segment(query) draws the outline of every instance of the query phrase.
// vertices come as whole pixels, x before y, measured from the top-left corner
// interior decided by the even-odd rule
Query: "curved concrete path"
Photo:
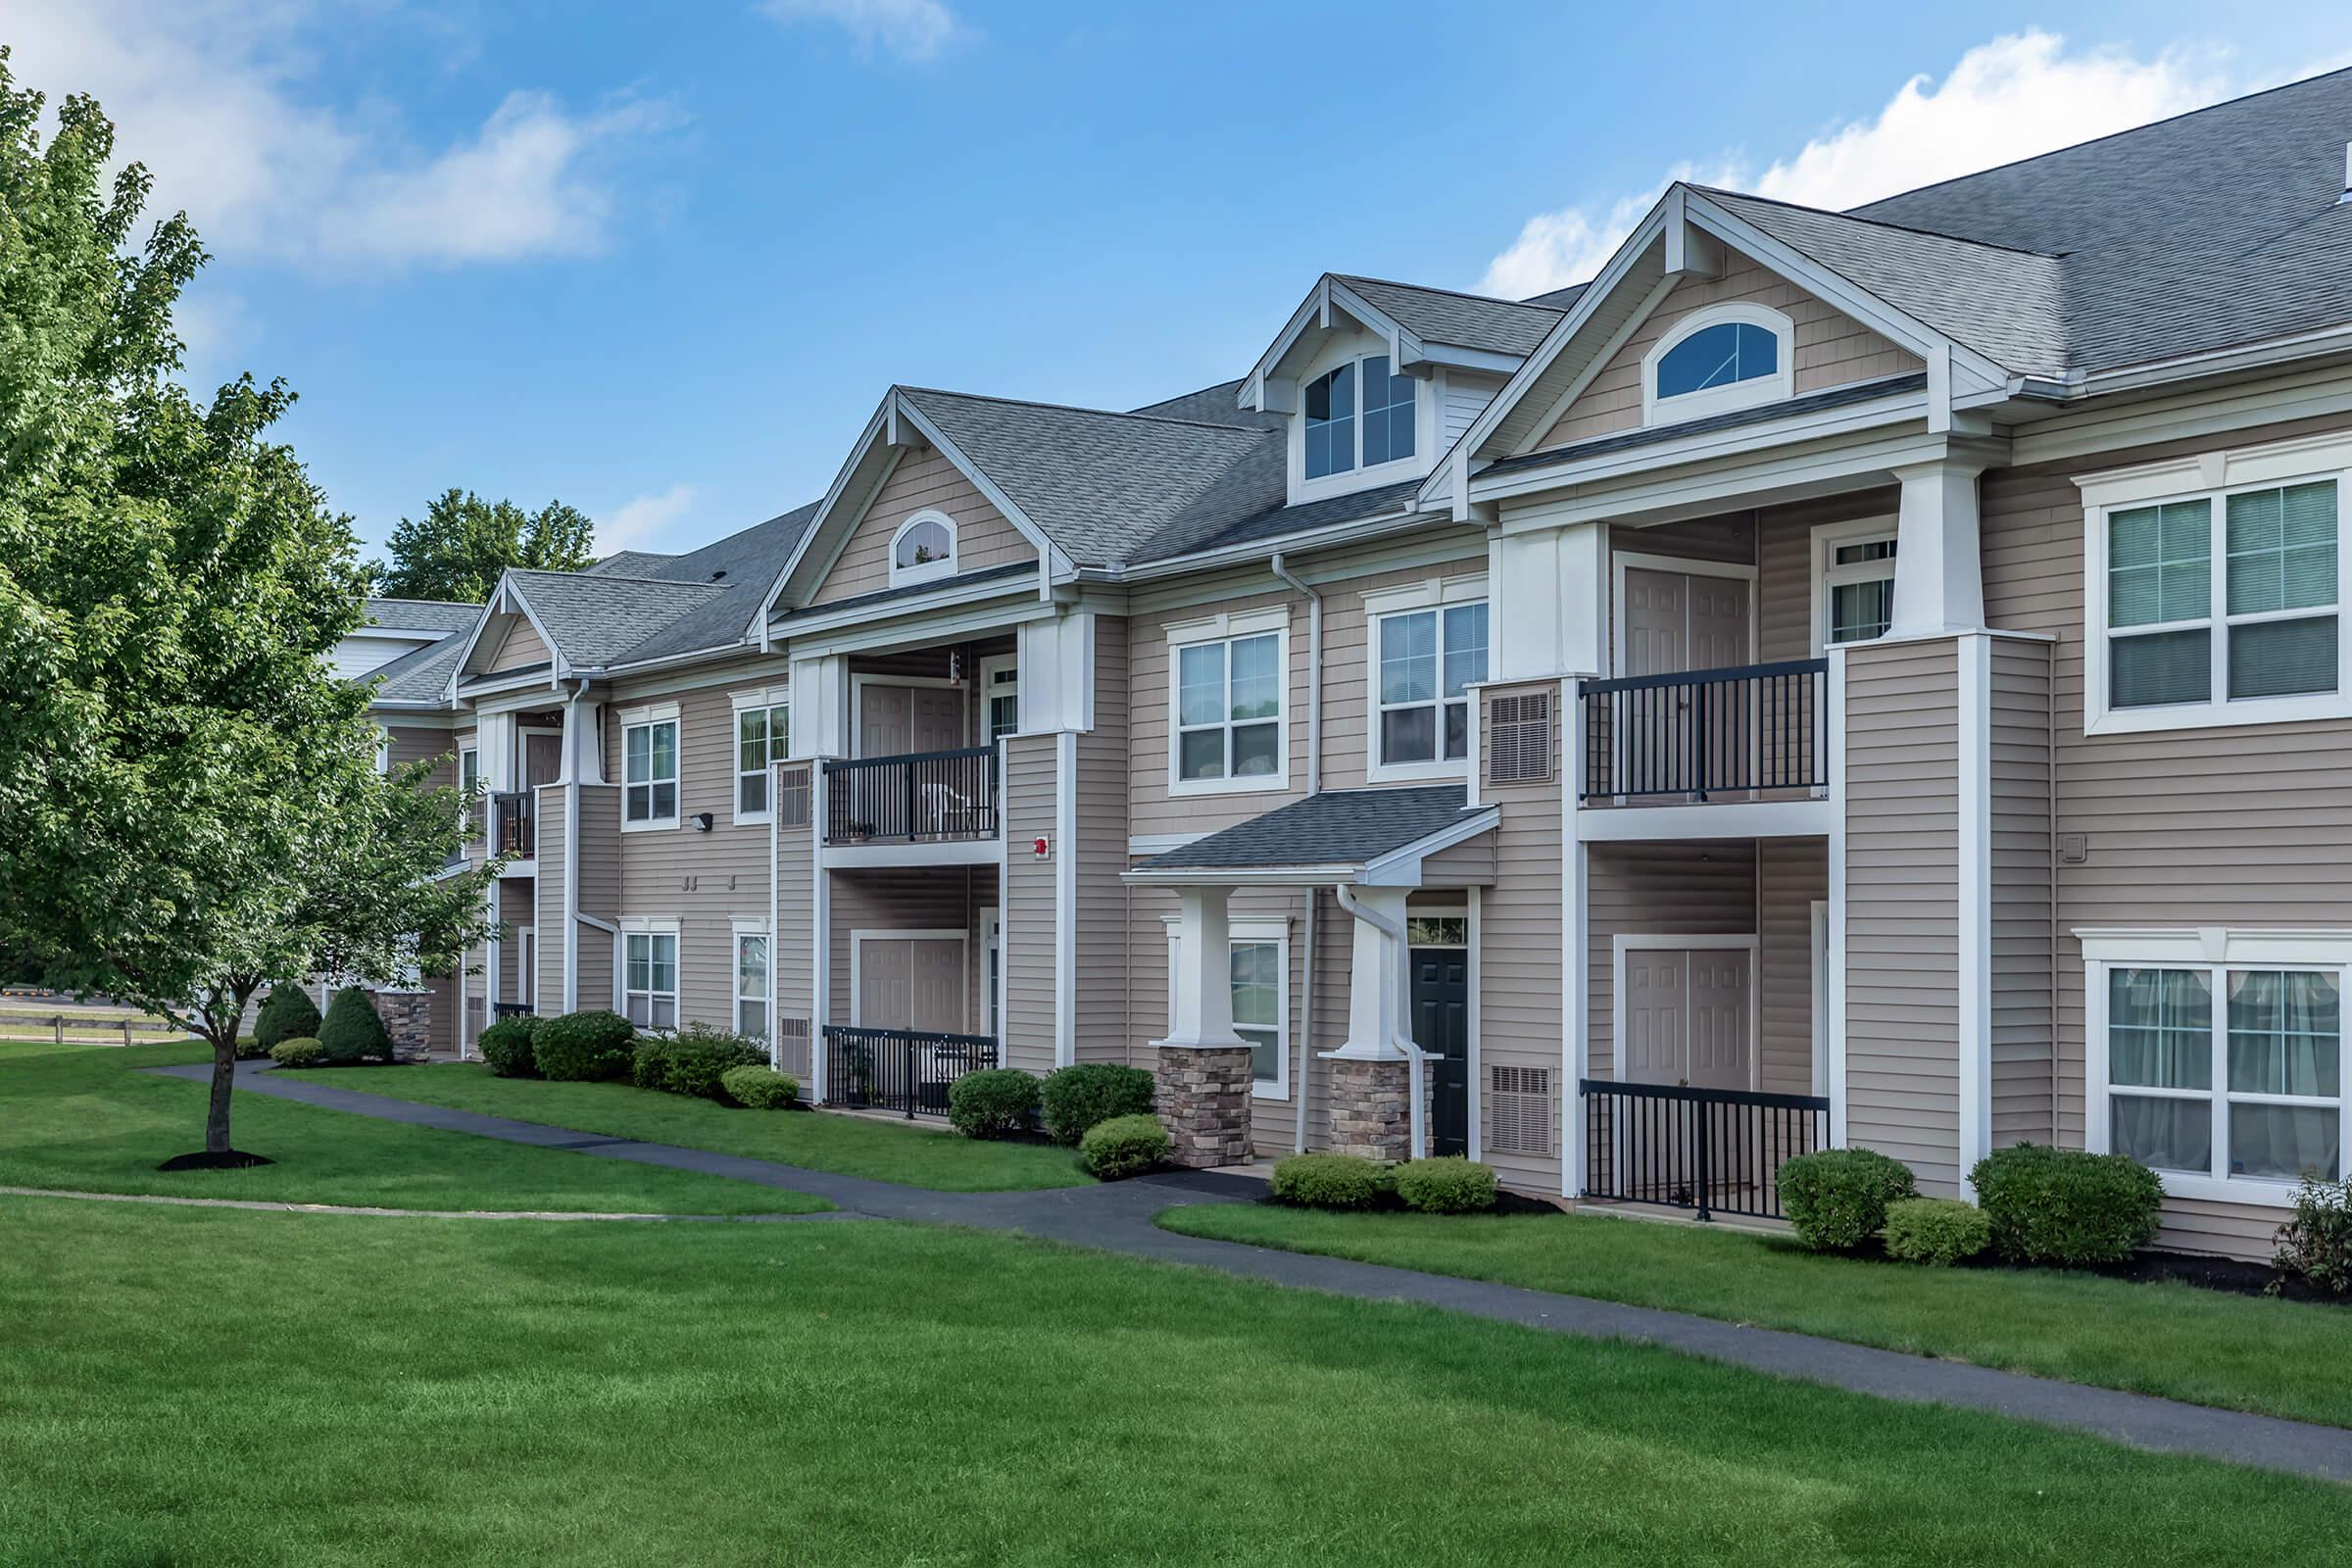
[[[2185,1454],[2341,1482],[2352,1482],[2352,1430],[2206,1407],[1675,1312],[1353,1261],[1178,1235],[1153,1225],[1154,1214],[1175,1203],[1253,1200],[1264,1192],[1261,1182],[1195,1172],[1044,1192],[956,1194],[941,1193],[717,1152],[636,1142],[272,1077],[265,1064],[239,1063],[238,1088],[299,1102],[418,1126],[722,1176],[822,1197],[849,1214],[984,1228],[1367,1299],[1407,1301],[1560,1334],[1643,1342],[1746,1368],[1892,1399],[1952,1405],[2091,1434],[2145,1449]],[[199,1081],[209,1081],[210,1065],[148,1069]]]

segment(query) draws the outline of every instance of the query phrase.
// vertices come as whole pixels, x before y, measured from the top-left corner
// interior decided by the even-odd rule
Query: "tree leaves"
[[[389,540],[392,564],[371,564],[377,592],[385,596],[479,603],[486,601],[503,571],[511,567],[559,571],[576,570],[593,564],[593,523],[584,514],[558,500],[533,513],[527,513],[508,499],[488,503],[472,492],[452,488],[430,502],[422,519],[403,518]]]

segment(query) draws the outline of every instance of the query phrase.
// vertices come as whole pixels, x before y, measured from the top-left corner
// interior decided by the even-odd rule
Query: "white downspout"
[[[1304,1152],[1308,1147],[1307,1134],[1310,1063],[1313,1057],[1317,951],[1316,913],[1319,898],[1312,885],[1306,891],[1303,936],[1305,952],[1301,974],[1300,1030],[1295,1099],[1295,1152]],[[1307,793],[1311,796],[1321,791],[1322,621],[1324,603],[1322,594],[1290,571],[1280,552],[1271,559],[1270,569],[1277,578],[1307,598],[1309,605],[1309,683],[1307,757]]]
[[[580,679],[567,703],[563,772],[565,789],[565,849],[563,898],[564,919],[563,1010],[566,1013],[578,1010],[578,980],[579,870],[582,857],[580,839],[579,779],[575,760],[582,738],[579,731],[580,706],[590,682]]]
[[[1399,958],[1397,966],[1397,1019],[1401,1027],[1410,1016],[1410,975],[1406,933],[1402,926],[1359,903],[1345,882],[1334,888],[1340,905],[1352,916],[1373,927],[1396,945]],[[1408,1105],[1411,1158],[1427,1157],[1425,1092],[1426,1054],[1410,1037],[1409,1027],[1402,1027],[1391,1043],[1400,1048],[1408,1061]]]

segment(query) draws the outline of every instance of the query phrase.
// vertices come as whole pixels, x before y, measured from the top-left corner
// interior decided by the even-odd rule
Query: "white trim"
[[[1612,550],[1610,554],[1611,599],[1611,672],[1623,672],[1628,662],[1625,642],[1627,570],[1638,569],[1745,581],[1747,585],[1747,663],[1757,662],[1759,606],[1758,601],[1758,568],[1752,564],[1710,561]],[[1688,604],[1686,600],[1686,632],[1685,653],[1687,667],[1689,658]]]
[[[1466,890],[1469,922],[1466,1072],[1466,1113],[1465,1152],[1472,1161],[1484,1159],[1483,1132],[1482,1054],[1480,1042],[1482,970],[1483,904],[1482,889],[1474,886]]]
[[[1560,983],[1562,1002],[1562,1047],[1560,1105],[1561,1196],[1571,1199],[1581,1198],[1587,1165],[1582,1082],[1590,1073],[1590,850],[1582,832],[1582,795],[1587,779],[1585,749],[1568,714],[1578,711],[1578,682],[1571,678],[1557,681],[1555,699],[1562,740],[1561,818],[1563,855]]]
[[[648,998],[647,1021],[640,1027],[677,1029],[683,1022],[681,998],[684,978],[683,948],[679,918],[672,916],[625,916],[616,922],[613,988],[619,1006],[615,1009],[627,1017],[629,997],[642,994]],[[667,937],[672,942],[671,990],[664,992],[649,989],[641,992],[630,989],[626,971],[628,939],[639,936],[649,938],[649,970],[653,960],[652,938]],[[654,1001],[665,997],[670,1003],[671,1021],[665,1025],[654,1022]]]
[[[1421,886],[1425,858],[1499,827],[1499,808],[1489,806],[1481,808],[1467,808],[1455,821],[1416,840],[1369,858],[1351,881],[1360,886]]]
[[[783,684],[730,693],[730,729],[727,755],[730,766],[730,821],[737,825],[763,825],[772,823],[775,785],[774,764],[789,758],[790,712],[789,684]],[[766,761],[760,770],[742,768],[742,719],[745,712],[764,710],[769,715],[770,735],[767,743]],[[742,783],[756,770],[764,776],[768,807],[756,812],[741,809]],[[776,746],[772,731],[775,710],[783,710],[786,719],[786,745],[780,749]]]
[[[1002,831],[997,837],[906,844],[857,844],[819,847],[818,862],[827,869],[902,867],[933,868],[954,865],[996,865],[1003,860]]]
[[[1366,622],[1367,783],[1379,783],[1470,777],[1476,759],[1478,689],[1488,679],[1484,670],[1460,698],[1445,696],[1446,657],[1446,616],[1449,611],[1479,605],[1487,607],[1486,670],[1492,671],[1494,635],[1492,601],[1486,595],[1487,575],[1483,572],[1447,579],[1440,579],[1363,594],[1362,605]],[[1398,708],[1430,707],[1434,716],[1432,759],[1391,763],[1385,757],[1385,714],[1390,706],[1383,697],[1382,636],[1388,620],[1414,614],[1432,614],[1436,623],[1432,699],[1426,704],[1397,704]],[[1445,756],[1446,710],[1458,702],[1467,713],[1465,755],[1451,760]]]
[[[1434,607],[1485,601],[1489,599],[1489,573],[1483,557],[1463,557],[1465,564],[1475,562],[1480,569],[1452,575],[1433,575],[1417,582],[1364,590],[1359,597],[1366,617]]]
[[[747,937],[758,937],[765,944],[763,962],[765,996],[757,1000],[762,1002],[763,1024],[761,1035],[771,1047],[771,1061],[773,1056],[776,985],[775,948],[769,920],[764,917],[734,916],[730,922],[731,1011],[728,1026],[730,1032],[742,1033],[742,1008],[745,998],[742,992],[742,942]]]
[[[1021,733],[1020,670],[1018,654],[986,656],[977,662],[973,722],[977,726],[972,744],[992,744],[998,737],[993,734],[990,705],[999,696],[1009,696],[1015,703],[1015,724],[1009,734]],[[994,685],[995,675],[1007,670],[1012,674],[1009,691],[999,694]]]
[[[893,587],[909,586],[956,575],[960,537],[956,519],[938,509],[925,507],[909,514],[894,529],[889,542],[886,558],[889,584]],[[899,543],[917,526],[936,524],[946,532],[949,553],[943,559],[903,566],[898,562]]]
[[[1990,1152],[1991,1051],[1990,900],[1990,637],[1965,633],[1955,639],[1957,697],[1957,746],[1956,1035],[1958,1183],[1963,1198],[1976,1200],[1971,1173],[1976,1162]]]
[[[1848,778],[1844,736],[1848,672],[1846,649],[1835,646],[1826,655],[1829,663],[1828,717],[1834,739],[1830,757],[1827,837],[1830,973],[1828,977],[1830,1147],[1845,1148],[1848,1089],[1847,1031],[1848,974],[1847,824]]]
[[[1816,525],[1811,531],[1810,610],[1809,614],[1811,657],[1821,658],[1829,644],[1830,587],[1882,579],[1892,583],[1895,565],[1894,557],[1841,567],[1832,564],[1837,548],[1885,539],[1895,543],[1899,554],[1898,517],[1889,514]]]
[[[1290,786],[1292,679],[1288,604],[1263,611],[1212,617],[1169,626],[1166,685],[1167,740],[1166,770],[1167,792],[1171,797],[1287,792]],[[1278,682],[1276,770],[1270,774],[1188,779],[1180,777],[1181,745],[1185,727],[1180,720],[1182,692],[1180,649],[1213,643],[1223,643],[1227,716],[1214,726],[1196,726],[1220,729],[1225,735],[1225,765],[1231,767],[1232,754],[1230,707],[1233,642],[1270,635],[1276,639]],[[1257,718],[1244,722],[1253,725],[1266,722]],[[1202,629],[1217,626],[1231,627],[1226,630]]]
[[[1228,945],[1272,943],[1278,947],[1277,968],[1281,990],[1278,1007],[1277,1077],[1269,1083],[1251,1079],[1251,1099],[1287,1102],[1291,1100],[1292,1013],[1295,1004],[1291,972],[1291,940],[1295,915],[1230,917],[1228,924]],[[1173,1025],[1178,969],[1179,914],[1162,914],[1168,953],[1168,1017]],[[1231,976],[1229,957],[1226,973],[1229,992]]]
[[[1817,1097],[1829,1097],[1829,956],[1830,906],[1827,900],[1809,901],[1809,953],[1811,1030],[1811,1094]]]
[[[1718,934],[1634,933],[1618,932],[1611,937],[1612,992],[1611,1004],[1612,1068],[1616,1081],[1632,1082],[1625,1077],[1626,991],[1624,976],[1627,954],[1638,951],[1738,951],[1747,955],[1747,1019],[1749,1069],[1747,1089],[1754,1092],[1760,1083],[1760,940],[1756,934]],[[1688,970],[1685,975],[1685,1020],[1688,1028]]]
[[[1604,807],[1581,811],[1577,831],[1583,843],[1819,836],[1829,831],[1838,814],[1834,801],[1815,799],[1756,802],[1712,802],[1647,807]],[[1838,748],[1838,735],[1833,731],[1832,747]]]
[[[1164,627],[1165,641],[1171,648],[1186,644],[1232,639],[1289,630],[1292,618],[1291,606],[1286,602],[1250,611],[1232,612],[1220,611],[1210,615],[1167,622]]]
[[[883,928],[854,928],[850,933],[851,972],[850,986],[851,1027],[861,1027],[862,946],[869,941],[956,941],[959,949],[957,1001],[964,1027],[969,1025],[970,979],[969,964],[970,932],[960,929],[939,928],[887,929]]]
[[[810,854],[811,898],[808,951],[810,969],[811,1103],[824,1103],[829,1092],[824,1032],[833,1017],[830,982],[832,913],[830,897],[831,877],[821,853]],[[829,811],[828,787],[821,758],[810,759],[810,830],[812,850],[820,852]]]
[[[1429,473],[1439,425],[1441,392],[1425,378],[1410,373],[1396,336],[1375,333],[1348,334],[1340,353],[1336,342],[1314,357],[1299,376],[1290,378],[1297,387],[1297,407],[1288,416],[1289,477],[1288,504],[1298,505],[1370,489]],[[1354,368],[1355,407],[1349,416],[1353,440],[1352,463],[1346,468],[1310,478],[1305,472],[1306,390],[1315,382],[1348,366]],[[1365,361],[1375,358],[1389,359],[1390,374],[1404,377],[1413,387],[1414,452],[1370,466],[1363,463]]]
[[[1131,835],[1128,841],[1129,858],[1151,858],[1189,846],[1212,835],[1210,831],[1205,831],[1138,835]]]
[[[986,992],[983,1023],[989,1026],[981,1032],[1003,1043],[1003,1024],[1005,1013],[1007,967],[1005,963],[1002,908],[1001,904],[981,906],[978,917],[980,934],[981,979]],[[987,959],[992,953],[995,956],[995,983],[992,988],[986,984],[990,966]]]
[[[619,730],[620,816],[619,831],[626,833],[679,829],[683,821],[683,728],[678,701],[652,703],[620,711],[616,719]],[[632,784],[627,777],[630,731],[648,729],[665,723],[672,727],[672,773],[665,779],[652,775],[650,739],[648,779]],[[653,804],[655,787],[665,782],[672,786],[672,811],[667,815],[631,819],[628,812],[630,791],[634,788],[646,788],[650,812]]]
[[[1792,320],[1783,312],[1748,301],[1734,301],[1696,309],[1682,317],[1642,357],[1641,368],[1643,426],[1680,422],[1763,404],[1784,401],[1793,396],[1794,332]],[[1747,324],[1769,332],[1776,340],[1775,370],[1764,375],[1670,397],[1661,397],[1656,390],[1657,371],[1664,358],[1695,334],[1721,324]]]

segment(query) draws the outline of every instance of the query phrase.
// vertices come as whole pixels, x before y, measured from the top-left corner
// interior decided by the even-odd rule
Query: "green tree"
[[[558,500],[531,514],[505,498],[493,503],[453,487],[429,503],[422,518],[403,518],[389,540],[391,563],[374,563],[369,569],[380,595],[478,603],[486,601],[503,571],[511,567],[561,571],[577,570],[593,563],[593,524],[586,514]]]
[[[67,990],[109,992],[168,1015],[214,1047],[207,1151],[227,1153],[236,1026],[255,990],[331,961],[360,977],[452,964],[480,925],[486,868],[435,880],[464,832],[454,793],[423,791],[417,767],[378,775],[364,693],[334,679],[324,657],[360,617],[364,584],[347,520],[331,512],[289,448],[266,438],[293,399],[283,385],[240,377],[203,406],[172,378],[182,363],[172,307],[206,258],[184,214],[136,234],[150,180],[135,162],[106,181],[115,132],[92,99],[69,95],[44,144],[41,95],[19,88],[0,46],[0,956]],[[398,888],[354,890],[351,879],[390,871]]]

